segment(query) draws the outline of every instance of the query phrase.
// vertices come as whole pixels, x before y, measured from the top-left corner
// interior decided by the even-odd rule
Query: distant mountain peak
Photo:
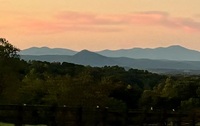
[[[83,50],[79,52],[74,55],[75,57],[79,56],[82,57],[80,56],[85,57],[97,57],[95,56],[102,57],[106,57],[104,56],[103,56],[97,53],[84,49],[85,50]]]
[[[78,53],[93,53],[93,52],[86,49],[82,50]]]
[[[95,53],[88,50],[84,49],[85,50],[81,50],[81,51],[76,53],[75,55],[85,55],[90,54],[88,55],[93,54]]]
[[[172,45],[165,48],[177,48],[186,49],[188,49],[184,47],[179,45]]]

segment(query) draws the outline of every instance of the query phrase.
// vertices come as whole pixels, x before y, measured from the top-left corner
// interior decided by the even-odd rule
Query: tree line
[[[6,39],[0,38],[0,104],[28,104],[33,105],[37,104],[42,105],[59,105],[74,106],[93,107],[97,106],[118,109],[131,108],[129,109],[148,108],[152,107],[162,109],[192,109],[200,107],[200,76],[168,75],[161,75],[149,72],[146,70],[130,69],[126,70],[125,68],[117,66],[113,66],[95,67],[79,65],[71,63],[63,62],[62,63],[58,62],[26,61],[22,60],[18,54],[19,50],[11,44]]]

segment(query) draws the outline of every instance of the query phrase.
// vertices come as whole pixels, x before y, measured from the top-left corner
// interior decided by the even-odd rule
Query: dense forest
[[[200,76],[194,75],[187,76],[183,75],[161,75],[149,72],[145,70],[131,69],[127,69],[117,66],[111,66],[97,67],[85,66],[64,62],[56,62],[28,61],[21,60],[18,54],[19,50],[11,44],[5,39],[1,38],[0,43],[0,104],[28,104],[33,105],[37,104],[42,105],[50,105],[54,104],[59,105],[73,106],[94,107],[96,106],[113,108],[118,109],[123,109],[127,107],[131,109],[154,107],[160,109],[164,108],[167,109],[192,109],[200,107]]]

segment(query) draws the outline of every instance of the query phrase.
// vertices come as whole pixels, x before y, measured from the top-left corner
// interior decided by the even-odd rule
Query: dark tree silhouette
[[[20,50],[19,49],[15,47],[11,44],[4,38],[0,38],[0,58],[19,58],[19,54],[18,53]]]

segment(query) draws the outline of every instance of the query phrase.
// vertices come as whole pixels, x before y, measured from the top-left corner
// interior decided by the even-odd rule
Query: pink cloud
[[[139,13],[133,14],[131,19],[132,23],[146,25],[156,25],[161,26],[172,29],[181,30],[188,32],[200,32],[200,22],[196,21],[192,20],[194,19],[188,18],[172,17],[168,14],[163,12],[142,12],[144,13]]]
[[[124,25],[128,26],[133,27],[136,25],[142,26],[146,25],[157,26],[161,26],[166,28],[178,30],[182,30],[188,32],[200,32],[200,22],[194,20],[189,18],[171,17],[168,13],[164,12],[154,11],[145,12],[141,12],[126,14],[110,14],[104,15],[89,13],[84,13],[69,11],[65,11],[67,12],[61,12],[57,14],[52,17],[52,20],[26,20],[21,24],[25,27],[29,28],[30,30],[43,32],[46,33],[53,33],[69,31],[89,31],[94,32],[92,31],[99,32],[117,32],[123,30]]]
[[[33,20],[35,21],[31,21],[23,23],[24,24],[20,26],[22,26],[30,29],[29,32],[41,33],[45,34],[44,33],[50,34],[48,33],[57,33],[69,31],[80,31],[97,32],[118,32],[122,30],[122,29],[117,28],[109,27],[104,26],[98,27],[94,25],[95,26],[88,26],[86,25],[87,23],[83,25],[82,23],[82,25],[74,23],[75,24],[69,24],[65,22],[53,21],[49,21]]]
[[[64,23],[69,24],[86,25],[108,25],[121,24],[123,21],[123,15],[101,15],[89,13],[85,13],[73,12],[69,11],[71,12],[66,11],[68,12],[62,12],[56,15],[55,18],[59,19],[57,20],[62,20]]]
[[[66,11],[68,12],[62,12],[55,16],[56,19],[61,20],[64,22],[62,23],[70,24],[89,25],[111,25],[130,24],[134,24],[132,23],[139,24],[153,24],[157,23],[167,17],[168,17],[168,14],[163,12],[158,12],[154,11],[150,12],[143,12],[128,14],[121,14],[103,15],[98,15],[87,13],[70,12]]]
[[[124,25],[152,25],[163,26],[163,27],[176,29],[183,30],[188,32],[193,31],[200,32],[200,22],[195,21],[189,18],[183,18],[171,17],[168,13],[164,12],[156,11],[149,11],[147,12],[141,12],[128,14],[124,14],[118,15],[120,14],[106,15],[97,15],[88,13],[70,12],[64,12],[60,13],[55,17],[59,20],[61,20],[64,22],[62,23],[77,25],[113,25],[117,26]]]
[[[140,24],[144,24],[148,25],[157,24],[161,21],[166,19],[167,16],[168,18],[168,14],[163,12],[158,12],[154,11],[156,12],[150,11],[152,12],[143,12],[133,13],[128,16],[128,18],[127,22],[131,23]]]

